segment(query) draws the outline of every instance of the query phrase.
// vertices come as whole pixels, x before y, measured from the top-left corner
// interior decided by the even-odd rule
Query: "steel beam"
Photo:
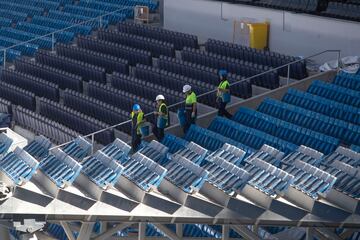
[[[157,228],[163,232],[166,236],[172,240],[179,240],[183,238],[181,237],[180,237],[175,233],[165,226],[161,224],[154,224]]]
[[[103,233],[101,234],[92,239],[95,240],[105,240],[109,238],[116,233],[116,232],[128,227],[132,225],[132,223],[121,223],[123,224],[119,224],[114,227],[109,229]]]
[[[254,232],[247,228],[247,226],[232,226],[230,227],[234,230],[239,234],[246,239],[251,240],[260,240],[260,239]]]
[[[355,232],[359,232],[359,229],[346,229],[340,234],[339,235],[341,239],[346,239],[351,237]]]
[[[310,228],[306,228],[306,240],[313,240],[314,238],[314,229]]]
[[[77,239],[78,240],[89,240],[91,235],[93,231],[93,229],[94,223],[83,222],[80,229],[79,235]]]
[[[324,237],[324,239],[341,240],[342,240],[338,235],[328,229],[324,228],[315,228],[314,230],[316,235],[318,236],[320,235]]]
[[[60,223],[64,230],[69,240],[76,240],[73,234],[73,233],[70,228],[67,222],[61,221],[60,222]]]

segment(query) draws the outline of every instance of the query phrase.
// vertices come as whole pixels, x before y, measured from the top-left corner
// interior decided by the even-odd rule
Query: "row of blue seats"
[[[5,57],[6,55],[6,60],[11,62],[12,61],[16,60],[14,59],[19,59],[22,55],[21,51],[20,51],[13,49],[7,49],[6,52]],[[4,60],[4,51],[0,51],[0,61],[3,66]],[[0,49],[6,48],[6,46],[0,45]]]
[[[72,184],[80,173],[83,167],[75,160],[61,150],[59,149],[54,149],[45,159],[40,162],[40,169],[55,183],[58,188],[64,188],[67,186]]]
[[[82,88],[82,77],[77,75],[66,72],[62,70],[45,65],[22,58],[15,61],[15,69],[20,72],[26,73],[31,75],[36,76],[49,82],[51,82],[59,86],[60,89],[71,89],[82,93],[83,86]]]
[[[63,151],[68,155],[73,158],[77,160],[81,160],[86,157],[90,155],[91,153],[92,146],[91,143],[84,138],[80,136],[78,136],[78,137],[69,143],[64,146],[61,147],[62,151]]]
[[[360,108],[360,96],[358,91],[353,90],[346,88],[333,84],[326,83],[322,81],[318,80],[315,80],[310,86],[307,91],[307,92],[320,96],[333,100],[346,104],[351,105],[355,107]]]
[[[147,144],[142,148],[137,152],[139,152],[144,155],[163,166],[165,166],[168,161],[169,161],[168,156],[168,154],[169,148],[162,144],[154,140],[153,140],[148,144]]]
[[[170,72],[153,67],[140,64],[137,64],[134,72],[134,76],[139,79],[141,79],[154,84],[160,85],[168,89],[176,91],[181,91],[184,84],[188,84],[192,86],[193,91],[197,93],[198,95],[204,93],[214,90],[214,85],[196,80],[179,74]],[[216,100],[215,93],[212,94],[209,94],[198,99],[198,101],[207,105],[216,107]]]
[[[185,148],[188,143],[188,141],[187,141],[182,138],[177,137],[174,135],[169,134],[165,134],[165,135],[161,143],[168,148],[169,153],[173,154],[174,153]]]
[[[40,36],[35,34],[23,31],[9,27],[10,28],[4,28],[0,29],[0,34],[5,37],[15,39],[21,42],[25,42],[34,39],[35,39],[35,40],[31,41],[32,44],[36,44],[37,45],[41,48],[47,49],[51,49],[52,45],[52,39],[49,37],[45,37],[38,39],[36,39],[34,38],[38,38]]]
[[[71,0],[48,0],[48,1],[60,3],[60,5],[69,4],[71,4],[75,1]]]
[[[58,55],[77,60],[98,66],[102,67],[107,71],[105,72],[110,74],[114,72],[128,74],[129,70],[128,61],[117,57],[89,50],[68,45],[62,44],[56,44],[56,51]]]
[[[0,98],[0,112],[3,113],[11,113],[11,102],[3,98]]]
[[[27,4],[25,5],[22,3],[16,3],[2,0],[0,1],[1,9],[8,11],[14,11],[27,14],[27,16],[42,15],[44,12],[44,8],[39,7],[35,7]]]
[[[102,53],[112,55],[124,59],[128,60],[129,64],[134,66],[139,63],[148,65],[152,65],[152,60],[151,53],[147,51],[143,50],[136,49],[118,44],[88,37],[83,37],[81,36],[77,38],[77,43],[79,47]]]
[[[107,145],[100,150],[106,155],[112,158],[121,163],[125,162],[130,152],[131,148],[129,145],[117,138],[115,141],[110,144]]]
[[[55,32],[54,37],[56,42],[68,43],[74,40],[75,35],[73,32],[67,31],[56,32],[58,29],[35,24],[34,23],[24,22],[18,22],[16,25],[16,29],[26,32],[27,32],[42,36],[50,33]]]
[[[38,169],[39,165],[38,161],[29,154],[24,150],[18,147],[12,152],[10,152],[0,159],[0,167],[13,182],[18,185],[21,185],[30,180],[32,176],[36,171]]]
[[[147,6],[152,11],[156,10],[159,4],[159,2],[151,0],[112,0],[104,0],[100,2],[103,3],[109,3],[115,5],[125,6],[129,6],[134,7],[138,5],[143,6]],[[98,0],[84,0],[87,2],[99,2]]]
[[[27,91],[19,87],[0,81],[0,97],[5,99],[9,101],[13,104],[22,106],[31,110],[35,110],[36,107],[35,96],[36,95],[31,92]]]
[[[41,98],[39,107],[40,109],[40,114],[44,116],[60,123],[72,129],[76,129],[80,134],[86,135],[108,127],[108,125],[93,118],[72,109],[51,101]],[[107,130],[95,135],[95,140],[102,144],[106,144],[111,143],[114,139],[114,130]]]
[[[156,96],[160,93],[164,95],[166,100],[167,104],[171,105],[183,101],[183,95],[181,92],[181,88],[177,90],[172,90],[153,83],[142,80],[123,74],[114,73],[111,77],[111,85],[116,88],[142,97],[151,101],[155,101]],[[176,110],[173,107],[172,111]]]
[[[0,27],[10,27],[12,24],[12,20],[8,18],[0,17]]]
[[[219,81],[218,70],[188,62],[186,62],[181,60],[168,57],[164,56],[160,56],[159,61],[159,68],[164,70],[188,77],[199,80],[203,82],[211,84],[218,87]],[[252,96],[252,87],[250,82],[246,81],[243,81],[231,87],[231,94],[244,99],[248,98]],[[230,83],[243,79],[239,76],[231,74],[229,77]]]
[[[35,44],[31,43],[22,44],[22,45],[17,45],[17,44],[23,43],[22,42],[22,41],[11,38],[6,37],[4,36],[0,36],[0,46],[5,47],[11,47],[15,45],[16,45],[18,46],[8,50],[15,50],[21,52],[22,55],[31,56],[33,56],[35,53],[39,48],[39,46]]]
[[[192,62],[201,65],[207,66],[216,69],[226,69],[230,72],[242,76],[247,77],[251,77],[270,70],[270,68],[266,66],[251,63],[246,61],[240,60],[235,59],[230,57],[225,57],[212,53],[208,53],[201,50],[188,48],[186,46],[181,53],[182,59],[183,61]],[[270,89],[274,89],[279,87],[279,76],[277,71],[266,73],[252,79],[249,81],[253,84],[264,87]]]
[[[71,32],[77,35],[77,34],[86,35],[90,34],[92,30],[92,26],[89,26],[89,23],[75,26],[70,28],[69,27],[81,22],[89,20],[86,17],[85,20],[74,21],[70,21],[75,17],[71,16],[67,16],[67,14],[59,11],[52,11],[51,9],[48,16],[34,16],[31,21],[31,23],[38,25],[47,27],[59,30],[67,28],[66,29],[67,32]]]
[[[313,166],[317,166],[317,167],[323,162],[323,158],[324,154],[311,148],[302,145],[295,151],[289,154],[281,160],[281,165],[284,165],[293,166],[295,161],[299,161],[307,163]]]
[[[351,149],[340,146],[331,154],[330,154],[324,158],[323,164],[326,165],[332,165],[336,162],[338,161],[344,163],[353,167],[356,168],[360,166],[360,154],[355,151],[355,149]]]
[[[258,112],[259,111],[272,116],[303,127],[340,139],[349,144],[356,144],[360,143],[360,126],[348,123],[341,120],[336,119],[314,112],[292,105],[286,103],[271,99],[265,99],[258,108]]]
[[[80,135],[79,133],[73,130],[47,118],[27,109],[17,106],[13,111],[13,119],[16,124],[26,129],[27,129],[36,134],[44,135],[45,136],[55,143],[60,144],[70,141]]]
[[[360,91],[360,75],[353,74],[344,72],[339,72],[341,73],[338,73],[333,82],[334,84],[348,88],[353,90]]]
[[[206,159],[207,161],[212,162],[214,158],[218,157],[224,160],[237,166],[239,166],[245,158],[246,154],[247,153],[243,150],[235,146],[225,143],[222,147],[215,151],[210,154]]]
[[[54,2],[56,1],[40,0],[33,0],[26,3],[27,6],[31,6],[41,8],[45,10],[55,10],[59,8],[60,4],[58,1]],[[19,4],[23,4],[24,3],[23,0],[12,0],[11,2]]]
[[[359,153],[360,153],[360,146],[353,144],[351,145],[351,149]]]
[[[129,159],[123,163],[124,168],[123,175],[133,182],[139,187],[145,191],[149,191],[153,186],[158,187],[165,176],[167,172],[167,170],[161,166],[145,156],[139,153],[136,153]]]
[[[213,120],[208,129],[212,131],[217,132],[224,136],[240,142],[246,145],[255,149],[259,149],[265,144],[272,146],[286,153],[292,152],[297,146],[287,141],[281,140],[280,138],[267,134],[264,132],[251,128],[230,120],[218,117]]]
[[[21,12],[0,9],[0,13],[3,18],[11,19],[14,22],[25,21],[27,18],[27,14],[25,13],[19,13]]]
[[[55,55],[49,52],[43,51],[38,51],[35,57],[36,61],[42,64],[46,65],[66,71],[77,75],[82,76],[82,80],[87,81],[94,80],[92,81],[97,81],[102,83],[106,83],[106,73],[104,68],[97,66],[84,62],[61,56]]]
[[[326,154],[333,152],[340,143],[339,139],[334,138],[299,126],[276,118],[251,109],[245,108],[240,108],[233,117],[232,119],[237,122],[244,125],[260,130],[272,135],[293,143],[297,145],[305,145],[317,150]]]
[[[59,101],[59,90],[58,86],[52,83],[46,81],[37,77],[33,76],[13,70],[8,69],[6,70],[2,70],[1,77],[0,76],[1,81],[7,82],[7,83],[21,88],[31,92],[35,94],[36,96],[40,97],[44,97],[55,101]]]
[[[89,97],[78,92],[72,90],[66,89],[63,94],[63,99],[64,105],[106,123],[112,125],[120,123],[125,121],[129,119],[129,111],[125,111],[113,106],[112,106],[97,99]],[[131,129],[129,124],[120,126],[118,129],[129,134]]]
[[[83,1],[79,1],[76,6],[85,7],[83,8],[90,9],[100,11],[105,13],[113,12],[125,14],[126,18],[133,18],[134,14],[134,11],[132,7],[127,6],[118,4],[113,4],[99,1],[91,0],[92,1],[85,0],[81,0]]]
[[[88,94],[90,97],[98,99],[111,105],[122,109],[130,112],[134,103],[135,102],[139,103],[144,113],[150,113],[154,111],[154,100],[148,100],[143,98],[139,96],[134,95],[127,92],[115,89],[113,87],[94,82],[89,82],[88,87]],[[154,119],[150,117],[150,119]]]
[[[208,150],[197,144],[193,142],[188,142],[184,148],[179,150],[173,154],[170,158],[170,159],[177,158],[180,156],[198,165],[202,165],[203,161],[204,161],[208,153]]]
[[[288,56],[273,52],[263,51],[265,50],[259,50],[241,45],[236,44],[213,39],[208,39],[205,45],[207,51],[234,58],[263,65],[274,67],[279,67],[294,61],[298,60],[298,58]],[[291,65],[290,68],[290,78],[301,79],[307,77],[307,73],[305,61],[301,61]],[[287,67],[283,67],[285,68],[279,69],[279,74],[284,77],[287,76]]]
[[[121,22],[118,27],[119,31],[127,33],[141,36],[155,39],[166,42],[173,43],[176,50],[181,50],[185,47],[198,48],[198,41],[197,36],[168,30],[162,28],[154,27],[150,27],[145,25],[133,23],[125,22]]]
[[[345,104],[312,94],[294,89],[290,88],[287,92],[282,99],[282,101],[290,104],[294,105],[316,112],[354,124],[360,125],[360,116],[358,108]]]
[[[39,136],[35,136],[34,140],[33,140],[24,147],[23,149],[32,156],[36,159],[40,159],[39,160],[44,158],[49,154],[49,150],[52,145],[51,141],[47,138],[42,135],[37,135]]]
[[[153,57],[158,57],[162,55],[173,57],[175,56],[175,52],[174,45],[170,43],[164,42],[154,39],[129,34],[116,31],[108,30],[102,30],[104,29],[98,31],[97,35],[99,39],[106,41],[128,46],[139,49],[145,50],[151,53]]]
[[[0,136],[0,158],[5,152],[6,154],[12,144],[13,143],[13,139],[9,137],[4,133],[1,133]]]
[[[252,159],[255,158],[257,158],[266,162],[277,167],[280,167],[282,158],[283,158],[285,154],[277,149],[265,144],[261,147],[261,148],[249,156],[249,157],[245,159],[245,162],[247,162]]]

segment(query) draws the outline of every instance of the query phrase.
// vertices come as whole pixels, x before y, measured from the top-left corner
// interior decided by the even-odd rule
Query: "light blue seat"
[[[11,145],[13,141],[12,139],[8,137],[5,133],[1,133],[0,136],[0,155],[1,155],[7,152]]]
[[[168,147],[167,147],[160,143],[154,140],[151,141],[151,142],[138,151],[139,152],[151,159],[155,162],[160,163],[158,164],[163,165],[167,163],[168,159],[167,160],[167,155],[169,151]]]
[[[78,159],[82,159],[87,156],[91,153],[92,146],[90,142],[89,142],[84,138],[80,136],[75,139],[75,140],[68,144],[63,147],[62,150],[67,154],[74,158]]]
[[[39,159],[40,160],[44,158],[49,154],[49,150],[52,144],[50,140],[45,137],[41,135],[40,136],[36,136],[34,140],[30,142],[27,146],[24,147],[24,150],[34,157],[35,159]]]
[[[106,155],[120,162],[120,163],[125,162],[128,158],[129,152],[130,154],[131,147],[126,143],[117,138],[117,139],[114,140],[114,142],[108,145],[101,149],[102,152]]]

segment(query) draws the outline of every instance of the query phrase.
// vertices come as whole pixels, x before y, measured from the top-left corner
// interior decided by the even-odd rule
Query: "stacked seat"
[[[46,117],[65,125],[66,126],[75,130],[84,135],[85,135],[101,130],[110,126],[95,119],[81,113],[72,109],[46,99],[41,98],[39,102],[40,114]],[[107,130],[102,132],[95,135],[95,140],[102,144],[108,144],[114,141],[114,132],[111,128]]]
[[[107,71],[105,72],[110,74],[114,72],[123,73],[128,75],[129,71],[128,61],[114,56],[97,52],[68,45],[62,44],[56,44],[56,51],[58,55],[88,63],[97,66],[103,67]]]
[[[148,157],[153,160],[153,161],[158,163],[163,166],[168,161],[167,156],[169,149],[169,148],[162,144],[154,140],[151,141],[151,142],[138,151],[140,153]]]
[[[209,39],[205,44],[206,50],[220,55],[250,62],[256,63],[261,65],[270,66],[276,68],[297,60],[297,58],[269,51],[259,50],[252,48],[240,45],[213,39]],[[307,73],[305,61],[301,61],[291,65],[290,68],[290,77],[296,79],[302,79],[307,77]],[[278,70],[280,75],[286,77],[287,75],[287,66]]]
[[[89,142],[84,138],[80,136],[79,135],[76,139],[62,147],[62,150],[68,155],[75,159],[81,160],[82,159],[90,155],[92,148],[92,146],[90,142]]]
[[[14,141],[5,134],[6,133],[1,133],[0,136],[0,155],[1,155],[7,152],[13,142]]]
[[[239,76],[250,77],[257,75],[270,70],[269,66],[265,66],[258,64],[254,64],[248,61],[238,60],[234,58],[228,57],[224,57],[220,55],[213,53],[209,53],[196,49],[184,48],[181,54],[183,61],[192,62],[201,65],[207,66],[216,69],[226,69],[230,72],[239,75]],[[250,82],[255,85],[261,86],[270,89],[274,89],[279,87],[279,76],[276,70],[251,79]]]
[[[130,152],[131,148],[129,145],[117,138],[111,143],[101,149],[101,152],[105,154],[107,156],[121,163],[126,161]]]
[[[130,159],[123,163],[124,168],[123,175],[139,187],[145,191],[149,191],[153,186],[158,187],[163,179],[167,173],[167,170],[147,157],[139,153],[135,153]]]
[[[255,149],[259,149],[265,144],[269,145],[278,149],[286,153],[290,153],[297,148],[297,145],[291,143],[278,138],[261,131],[251,128],[230,120],[220,117],[216,117],[209,126],[209,130],[219,133],[224,136],[240,142],[250,147]]]
[[[264,161],[273,165],[277,167],[279,167],[281,163],[281,161],[285,154],[277,149],[272,147],[265,144],[260,148],[260,149],[252,154],[246,159],[245,158],[245,162],[248,162],[252,160],[250,159],[256,158]]]
[[[9,101],[14,104],[19,105],[34,111],[35,109],[35,94],[32,93],[16,86],[1,81],[0,84],[0,89],[1,89],[0,93],[0,97],[5,99]]]
[[[178,154],[174,154],[171,159],[165,167],[168,170],[165,178],[183,190],[184,192],[191,193],[198,191],[202,186],[207,178],[209,173],[205,170],[186,158]]]
[[[8,177],[17,185],[21,185],[25,183],[30,180],[32,176],[36,171],[38,169],[39,165],[38,161],[36,160],[29,154],[24,150],[17,147],[14,151],[9,153],[0,160],[0,164],[1,170],[5,172]]]
[[[174,153],[185,148],[188,143],[189,142],[183,139],[170,134],[165,134],[165,135],[162,141],[161,142],[164,146],[168,147],[169,153]]]
[[[33,140],[23,148],[24,150],[36,159],[38,159],[40,160],[44,158],[49,154],[49,150],[52,144],[50,140],[42,135],[37,135],[39,136],[35,136],[34,140]]]
[[[29,60],[23,59],[19,59],[15,61],[15,68],[17,71],[32,75],[53,83],[59,86],[60,89],[71,89],[82,93],[82,77],[65,71],[35,62]]]
[[[215,151],[206,158],[207,161],[212,162],[214,158],[218,157],[219,158],[226,160],[228,162],[238,166],[244,159],[246,155],[246,152],[239,148],[230,144],[226,143],[222,146],[222,147]]]
[[[128,46],[139,49],[145,50],[151,52],[153,57],[158,57],[161,55],[173,57],[175,56],[175,52],[174,45],[170,43],[164,42],[154,39],[129,34],[116,31],[101,29],[97,34],[99,39],[110,42],[112,42],[123,45]]]
[[[40,134],[45,136],[49,138],[53,142],[57,144],[62,144],[70,141],[80,135],[79,133],[67,127],[41,115],[27,109],[18,106],[13,109],[13,119],[16,124],[22,127],[31,131],[36,134]]]
[[[160,56],[159,61],[159,68],[170,72],[185,76],[190,78],[197,79],[203,82],[214,85],[214,86],[218,86],[219,82],[218,78],[218,70],[188,62],[186,62],[181,60],[168,57],[164,56]],[[231,86],[231,94],[244,99],[248,98],[252,96],[252,90],[251,83],[247,81],[241,81],[235,85]],[[230,74],[229,79],[230,83],[237,81],[244,79],[239,76],[234,75]]]
[[[60,100],[59,99],[59,88],[56,84],[50,83],[40,78],[32,76],[27,74],[12,70],[3,70],[1,76],[1,81],[3,81],[13,85],[29,91],[33,93],[37,96],[39,97],[43,97],[56,101]]]
[[[327,165],[331,165],[335,162],[338,161],[346,164],[351,166],[355,168],[360,166],[360,153],[345,147],[339,146],[333,153],[325,157],[323,161],[323,164]]]
[[[119,23],[118,30],[121,32],[132,34],[155,39],[166,42],[173,43],[176,50],[181,50],[185,47],[198,48],[198,41],[197,36],[178,32],[173,31],[155,27],[151,27],[144,25],[133,23],[125,22]]]
[[[358,144],[360,140],[360,131],[358,125],[350,124],[341,120],[336,119],[311,111],[282,102],[276,100],[270,99],[265,99],[258,108],[258,112],[259,111],[272,116],[283,120],[315,131],[320,132],[333,137],[340,139],[346,143]]]
[[[305,145],[320,151],[326,154],[333,152],[340,143],[339,139],[331,137],[325,135],[299,126],[256,111],[248,108],[240,108],[237,112],[233,117],[233,120],[242,124],[265,132],[272,135],[293,143],[297,145]]]
[[[113,186],[118,180],[121,175],[123,168],[120,164],[110,157],[106,155],[101,151],[97,151],[95,154],[85,159],[81,162],[82,168],[82,172],[86,175],[95,183],[100,187],[104,189],[108,188],[109,186]]]
[[[151,53],[147,51],[133,48],[115,43],[110,42],[92,38],[93,37],[77,37],[77,43],[80,48],[84,48],[90,50],[107,54],[128,60],[129,64],[133,66],[139,63],[148,65],[152,65],[152,60]]]
[[[318,166],[322,163],[324,154],[308,147],[304,146],[300,146],[300,147],[296,149],[296,150],[289,154],[281,160],[281,164],[291,166],[293,165],[296,160],[301,161],[309,164],[314,166]]]
[[[206,156],[208,152],[208,150],[200,146],[193,142],[189,142],[185,147],[186,148],[181,149],[174,153],[174,154],[171,158],[171,159],[177,155],[183,157],[188,160],[198,165],[201,165]]]
[[[50,155],[40,162],[40,169],[55,183],[58,188],[63,188],[72,184],[80,173],[82,168],[82,166],[75,160],[61,150],[59,149],[52,149]]]
[[[340,72],[335,78],[333,82],[334,84],[348,88],[353,90],[360,91],[360,75],[352,74],[344,72]]]
[[[82,76],[82,79],[86,81],[91,81],[89,80],[97,81],[102,83],[106,83],[106,73],[104,68],[69,58],[52,54],[53,53],[42,51],[38,51],[35,57],[36,61],[42,64],[50,66],[56,68],[61,69],[68,72]]]

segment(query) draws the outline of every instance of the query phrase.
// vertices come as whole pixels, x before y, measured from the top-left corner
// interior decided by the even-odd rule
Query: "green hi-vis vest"
[[[165,103],[161,103],[158,109],[159,114],[160,113],[166,114],[164,115],[160,115],[158,116],[157,125],[158,128],[164,128],[168,126],[169,126],[169,114],[167,105]],[[161,111],[164,106],[166,110],[166,112],[165,113],[162,111]]]
[[[136,131],[139,136],[141,133],[140,129],[144,119],[143,120],[144,116],[144,114],[142,111],[137,114],[136,124],[137,128]],[[131,112],[131,118],[133,121],[133,119],[135,115],[135,113],[133,112]],[[136,127],[133,124],[133,122],[132,122],[133,128]]]
[[[229,89],[229,85],[230,85],[228,81],[229,80],[223,80],[225,81],[221,81],[218,87],[220,89],[224,90]],[[224,94],[220,92],[218,96],[218,97],[222,97],[222,94]]]
[[[185,109],[191,111],[192,111],[193,105],[193,104],[197,103],[197,97],[195,93],[193,91],[191,94],[186,97],[185,102]]]

